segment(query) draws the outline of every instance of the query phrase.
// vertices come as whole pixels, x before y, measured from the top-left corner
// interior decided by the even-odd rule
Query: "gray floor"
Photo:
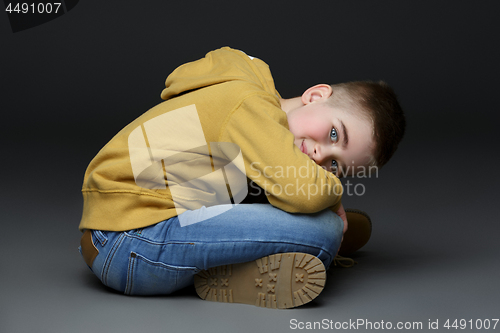
[[[372,216],[374,227],[371,242],[354,256],[359,264],[349,269],[334,267],[329,270],[326,289],[315,301],[295,310],[270,310],[244,305],[230,305],[201,301],[191,287],[169,297],[125,297],[102,286],[82,261],[77,250],[80,236],[78,228],[82,205],[80,190],[87,163],[115,132],[157,102],[165,75],[181,62],[195,59],[212,48],[227,45],[270,56],[280,92],[287,97],[296,93],[284,69],[297,68],[293,74],[307,85],[325,80],[317,71],[296,66],[295,62],[313,58],[328,48],[316,33],[312,43],[296,49],[291,43],[275,45],[274,37],[262,44],[252,37],[273,31],[288,43],[297,36],[311,36],[308,24],[328,22],[305,14],[299,30],[284,29],[290,16],[278,16],[271,7],[250,36],[247,29],[229,29],[219,21],[205,19],[207,6],[192,15],[203,20],[171,34],[180,50],[162,49],[158,31],[168,32],[174,19],[167,4],[137,9],[133,2],[100,2],[82,0],[70,13],[39,27],[12,35],[8,30],[8,23],[1,17],[3,67],[1,76],[2,138],[2,186],[0,205],[0,332],[78,333],[83,332],[289,332],[314,322],[330,323],[371,322],[373,329],[391,323],[422,324],[421,332],[437,321],[441,332],[446,320],[465,319],[467,327],[500,317],[498,188],[499,145],[497,133],[499,54],[496,44],[498,30],[497,10],[482,2],[478,7],[443,1],[415,5],[394,1],[378,5],[332,2],[335,30],[333,59],[343,63],[325,74],[339,80],[383,77],[395,84],[408,116],[408,133],[394,159],[375,178],[348,181],[364,185],[364,195],[344,196],[344,206],[363,209]],[[182,13],[191,9],[176,3],[173,12]],[[295,54],[281,63],[281,51]],[[359,331],[370,331],[370,324],[357,327]],[[195,27],[205,23],[207,32]],[[251,10],[248,17],[261,17]],[[303,15],[299,5],[292,10]],[[253,21],[241,21],[247,28]],[[196,33],[199,39],[187,42]],[[159,20],[164,14],[169,20]]]
[[[373,236],[369,244],[354,256],[359,264],[352,268],[333,267],[328,273],[327,286],[318,299],[302,308],[287,310],[270,310],[244,305],[231,305],[200,301],[191,287],[170,297],[129,297],[118,294],[102,286],[80,259],[77,248],[80,235],[77,228],[81,207],[79,188],[81,180],[71,172],[55,169],[53,163],[39,163],[35,170],[29,165],[21,165],[8,178],[19,183],[2,201],[2,221],[11,221],[1,226],[1,265],[0,332],[87,332],[92,329],[110,332],[190,332],[198,330],[209,332],[253,332],[263,330],[278,332],[289,331],[296,323],[329,320],[342,323],[362,319],[373,323],[422,322],[425,329],[430,321],[439,320],[440,326],[449,319],[497,319],[500,303],[498,281],[500,276],[498,235],[500,230],[495,204],[499,179],[494,173],[497,163],[486,164],[477,175],[466,177],[463,168],[456,167],[461,155],[467,150],[469,160],[480,161],[490,154],[490,147],[477,149],[474,144],[453,144],[460,140],[461,133],[444,133],[438,144],[432,129],[422,139],[417,123],[410,125],[408,135],[396,158],[380,172],[378,179],[357,179],[365,188],[365,196],[345,196],[345,206],[361,208],[369,212],[374,222]],[[42,161],[47,147],[56,152],[78,147],[78,142],[57,144],[48,137],[38,141],[19,142],[9,156],[21,159],[23,151],[32,150],[32,159]],[[62,163],[81,171],[85,164],[77,154],[69,154]],[[494,132],[484,125],[480,133],[468,132],[483,140],[491,140]],[[429,161],[433,161],[434,170],[422,173]],[[49,188],[50,180],[57,178],[60,186]],[[496,156],[491,162],[499,162]]]

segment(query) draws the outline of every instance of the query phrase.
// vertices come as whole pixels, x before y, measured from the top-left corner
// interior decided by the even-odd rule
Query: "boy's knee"
[[[312,237],[314,237],[315,242],[318,242],[318,245],[329,252],[335,254],[340,246],[341,240],[342,240],[344,223],[342,219],[336,214],[330,210],[326,210],[318,214],[320,215],[315,219],[311,225],[311,228],[314,229]]]
[[[340,234],[341,237],[342,235],[344,226],[344,222],[341,217],[332,211],[328,209],[321,213],[321,220],[325,227],[329,232],[333,232],[335,235]]]

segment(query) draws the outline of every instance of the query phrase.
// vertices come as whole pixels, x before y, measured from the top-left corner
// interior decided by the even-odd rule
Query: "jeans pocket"
[[[134,252],[130,253],[125,294],[132,295],[163,295],[168,294],[192,284],[194,275],[200,271],[197,267],[176,266],[150,260],[143,256]]]

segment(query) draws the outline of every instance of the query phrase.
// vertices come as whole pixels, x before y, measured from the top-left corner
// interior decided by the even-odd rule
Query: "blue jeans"
[[[114,289],[129,295],[149,295],[168,294],[192,284],[194,275],[200,271],[217,266],[252,261],[271,254],[290,252],[301,252],[311,254],[319,258],[327,268],[333,260],[341,243],[343,224],[343,220],[329,209],[315,214],[291,214],[278,209],[268,204],[240,204],[218,215],[213,211],[222,208],[218,206],[185,212],[199,218],[200,214],[217,215],[200,222],[181,227],[177,216],[149,227],[121,232],[92,230],[92,240],[99,252],[92,265],[91,269],[104,284]]]

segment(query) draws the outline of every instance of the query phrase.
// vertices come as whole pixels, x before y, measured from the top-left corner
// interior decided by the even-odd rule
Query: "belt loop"
[[[100,230],[93,230],[92,235],[100,242],[101,246],[104,246],[108,240],[104,233]]]

